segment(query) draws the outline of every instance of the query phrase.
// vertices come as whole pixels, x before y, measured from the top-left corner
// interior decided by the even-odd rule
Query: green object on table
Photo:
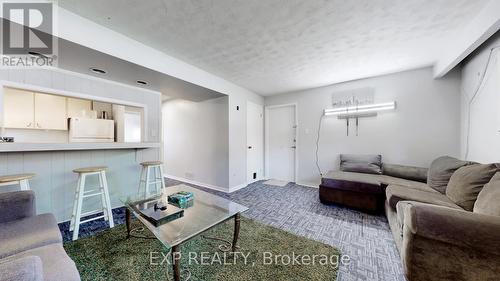
[[[179,191],[179,192],[172,194],[168,196],[168,202],[173,205],[174,205],[182,209],[185,209],[193,206],[194,204],[194,194],[191,192],[183,191]]]

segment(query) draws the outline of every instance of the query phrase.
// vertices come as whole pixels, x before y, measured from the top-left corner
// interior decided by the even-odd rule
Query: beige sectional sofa
[[[325,174],[322,184],[331,181],[348,181],[376,185],[385,190],[385,212],[399,252],[407,280],[448,280],[500,280],[500,176],[498,165],[484,165],[462,161],[449,157],[443,157],[436,160],[430,168],[428,183],[424,183],[382,174],[370,174],[338,171]],[[400,177],[411,176],[411,172],[405,175],[406,171],[414,171],[414,167],[395,166]]]

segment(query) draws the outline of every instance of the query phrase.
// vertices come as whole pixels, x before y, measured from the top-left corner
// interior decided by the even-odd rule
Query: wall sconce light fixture
[[[324,110],[324,116],[335,115],[345,118],[348,117],[352,118],[361,117],[368,114],[373,113],[380,112],[378,111],[392,110],[396,108],[396,101],[391,102],[374,104],[358,105],[328,109]]]

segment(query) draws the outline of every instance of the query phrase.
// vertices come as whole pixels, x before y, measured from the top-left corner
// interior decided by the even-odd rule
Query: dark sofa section
[[[385,194],[385,190],[387,186],[392,184],[414,186],[418,189],[429,191],[425,183],[427,179],[427,168],[388,164],[382,163],[380,155],[363,155],[359,156],[351,155],[341,155],[340,171],[331,171],[322,177],[321,183],[319,189],[319,196],[322,203],[338,204],[372,213],[382,212],[384,208]]]

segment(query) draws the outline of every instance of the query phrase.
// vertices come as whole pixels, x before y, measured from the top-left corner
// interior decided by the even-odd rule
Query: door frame
[[[296,139],[295,146],[296,146],[294,154],[295,161],[294,166],[295,164],[294,171],[294,182],[297,182],[298,169],[299,165],[298,152],[299,147],[298,132],[299,128],[298,103],[293,103],[279,104],[277,105],[265,106],[264,115],[265,122],[264,126],[265,130],[264,136],[265,134],[265,178],[269,180],[269,145],[270,141],[269,140],[269,110],[277,108],[286,107],[292,106],[294,108],[295,122],[295,141]]]
[[[264,174],[258,174],[257,178],[249,180],[248,178],[249,172],[248,161],[249,157],[249,153],[248,148],[245,150],[247,151],[246,156],[246,180],[247,184],[248,184],[261,180],[265,178],[264,160],[264,154],[261,155],[260,160],[260,168],[263,172]],[[249,104],[252,104],[257,106],[262,109],[262,117],[264,117],[264,107],[262,104],[254,103],[256,102],[247,101],[246,106],[246,133],[245,131],[246,137],[246,147],[249,147],[248,146],[248,114]],[[264,143],[264,131],[262,131],[262,138],[260,142],[260,146],[261,145],[263,150],[265,150]],[[262,118],[262,122],[264,122],[264,118]],[[264,127],[264,124],[262,124],[262,127]]]

